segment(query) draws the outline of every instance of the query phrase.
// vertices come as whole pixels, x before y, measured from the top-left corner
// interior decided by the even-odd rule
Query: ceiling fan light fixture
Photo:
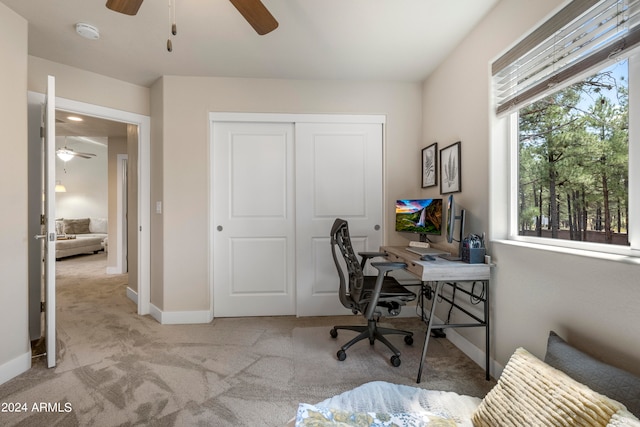
[[[83,23],[77,23],[75,27],[77,34],[85,38],[92,40],[96,40],[100,37],[98,28],[89,24]]]
[[[66,150],[58,150],[56,154],[62,161],[66,162],[72,159],[74,156],[73,154]]]

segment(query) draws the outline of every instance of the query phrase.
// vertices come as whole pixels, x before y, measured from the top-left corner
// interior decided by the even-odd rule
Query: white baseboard
[[[127,297],[131,300],[137,305],[138,303],[138,296],[137,292],[133,290],[129,287],[127,287],[126,293]]]
[[[0,385],[23,373],[27,371],[31,368],[31,352],[29,351],[1,365],[0,366]]]
[[[106,270],[106,274],[111,275],[123,274],[123,273],[121,268],[116,266],[117,267],[107,267]]]
[[[150,315],[160,323],[163,324],[203,324],[210,323],[213,319],[213,313],[210,311],[195,311],[179,312],[175,311],[171,312],[161,310],[154,305],[150,303]]]

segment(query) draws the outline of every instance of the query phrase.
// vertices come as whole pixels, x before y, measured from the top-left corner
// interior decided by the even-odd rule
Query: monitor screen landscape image
[[[396,201],[396,231],[424,234],[440,235],[442,230],[442,223],[443,203],[442,199],[402,199]]]

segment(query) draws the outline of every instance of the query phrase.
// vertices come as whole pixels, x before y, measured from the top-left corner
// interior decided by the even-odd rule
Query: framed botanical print
[[[461,142],[459,141],[451,145],[440,150],[440,190],[441,194],[455,193],[461,191]]]
[[[437,143],[434,143],[422,149],[422,188],[432,187],[437,185]]]

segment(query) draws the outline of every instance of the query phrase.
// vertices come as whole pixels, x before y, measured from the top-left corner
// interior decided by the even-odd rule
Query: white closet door
[[[297,315],[302,316],[350,314],[340,303],[338,296],[339,279],[330,251],[330,230],[335,218],[339,217],[348,221],[352,242],[356,251],[378,251],[382,241],[382,124],[320,123],[296,123],[296,227]]]
[[[214,122],[213,127],[213,190],[214,316],[224,317],[233,316],[289,315],[295,314],[295,248],[293,123],[226,123]]]

